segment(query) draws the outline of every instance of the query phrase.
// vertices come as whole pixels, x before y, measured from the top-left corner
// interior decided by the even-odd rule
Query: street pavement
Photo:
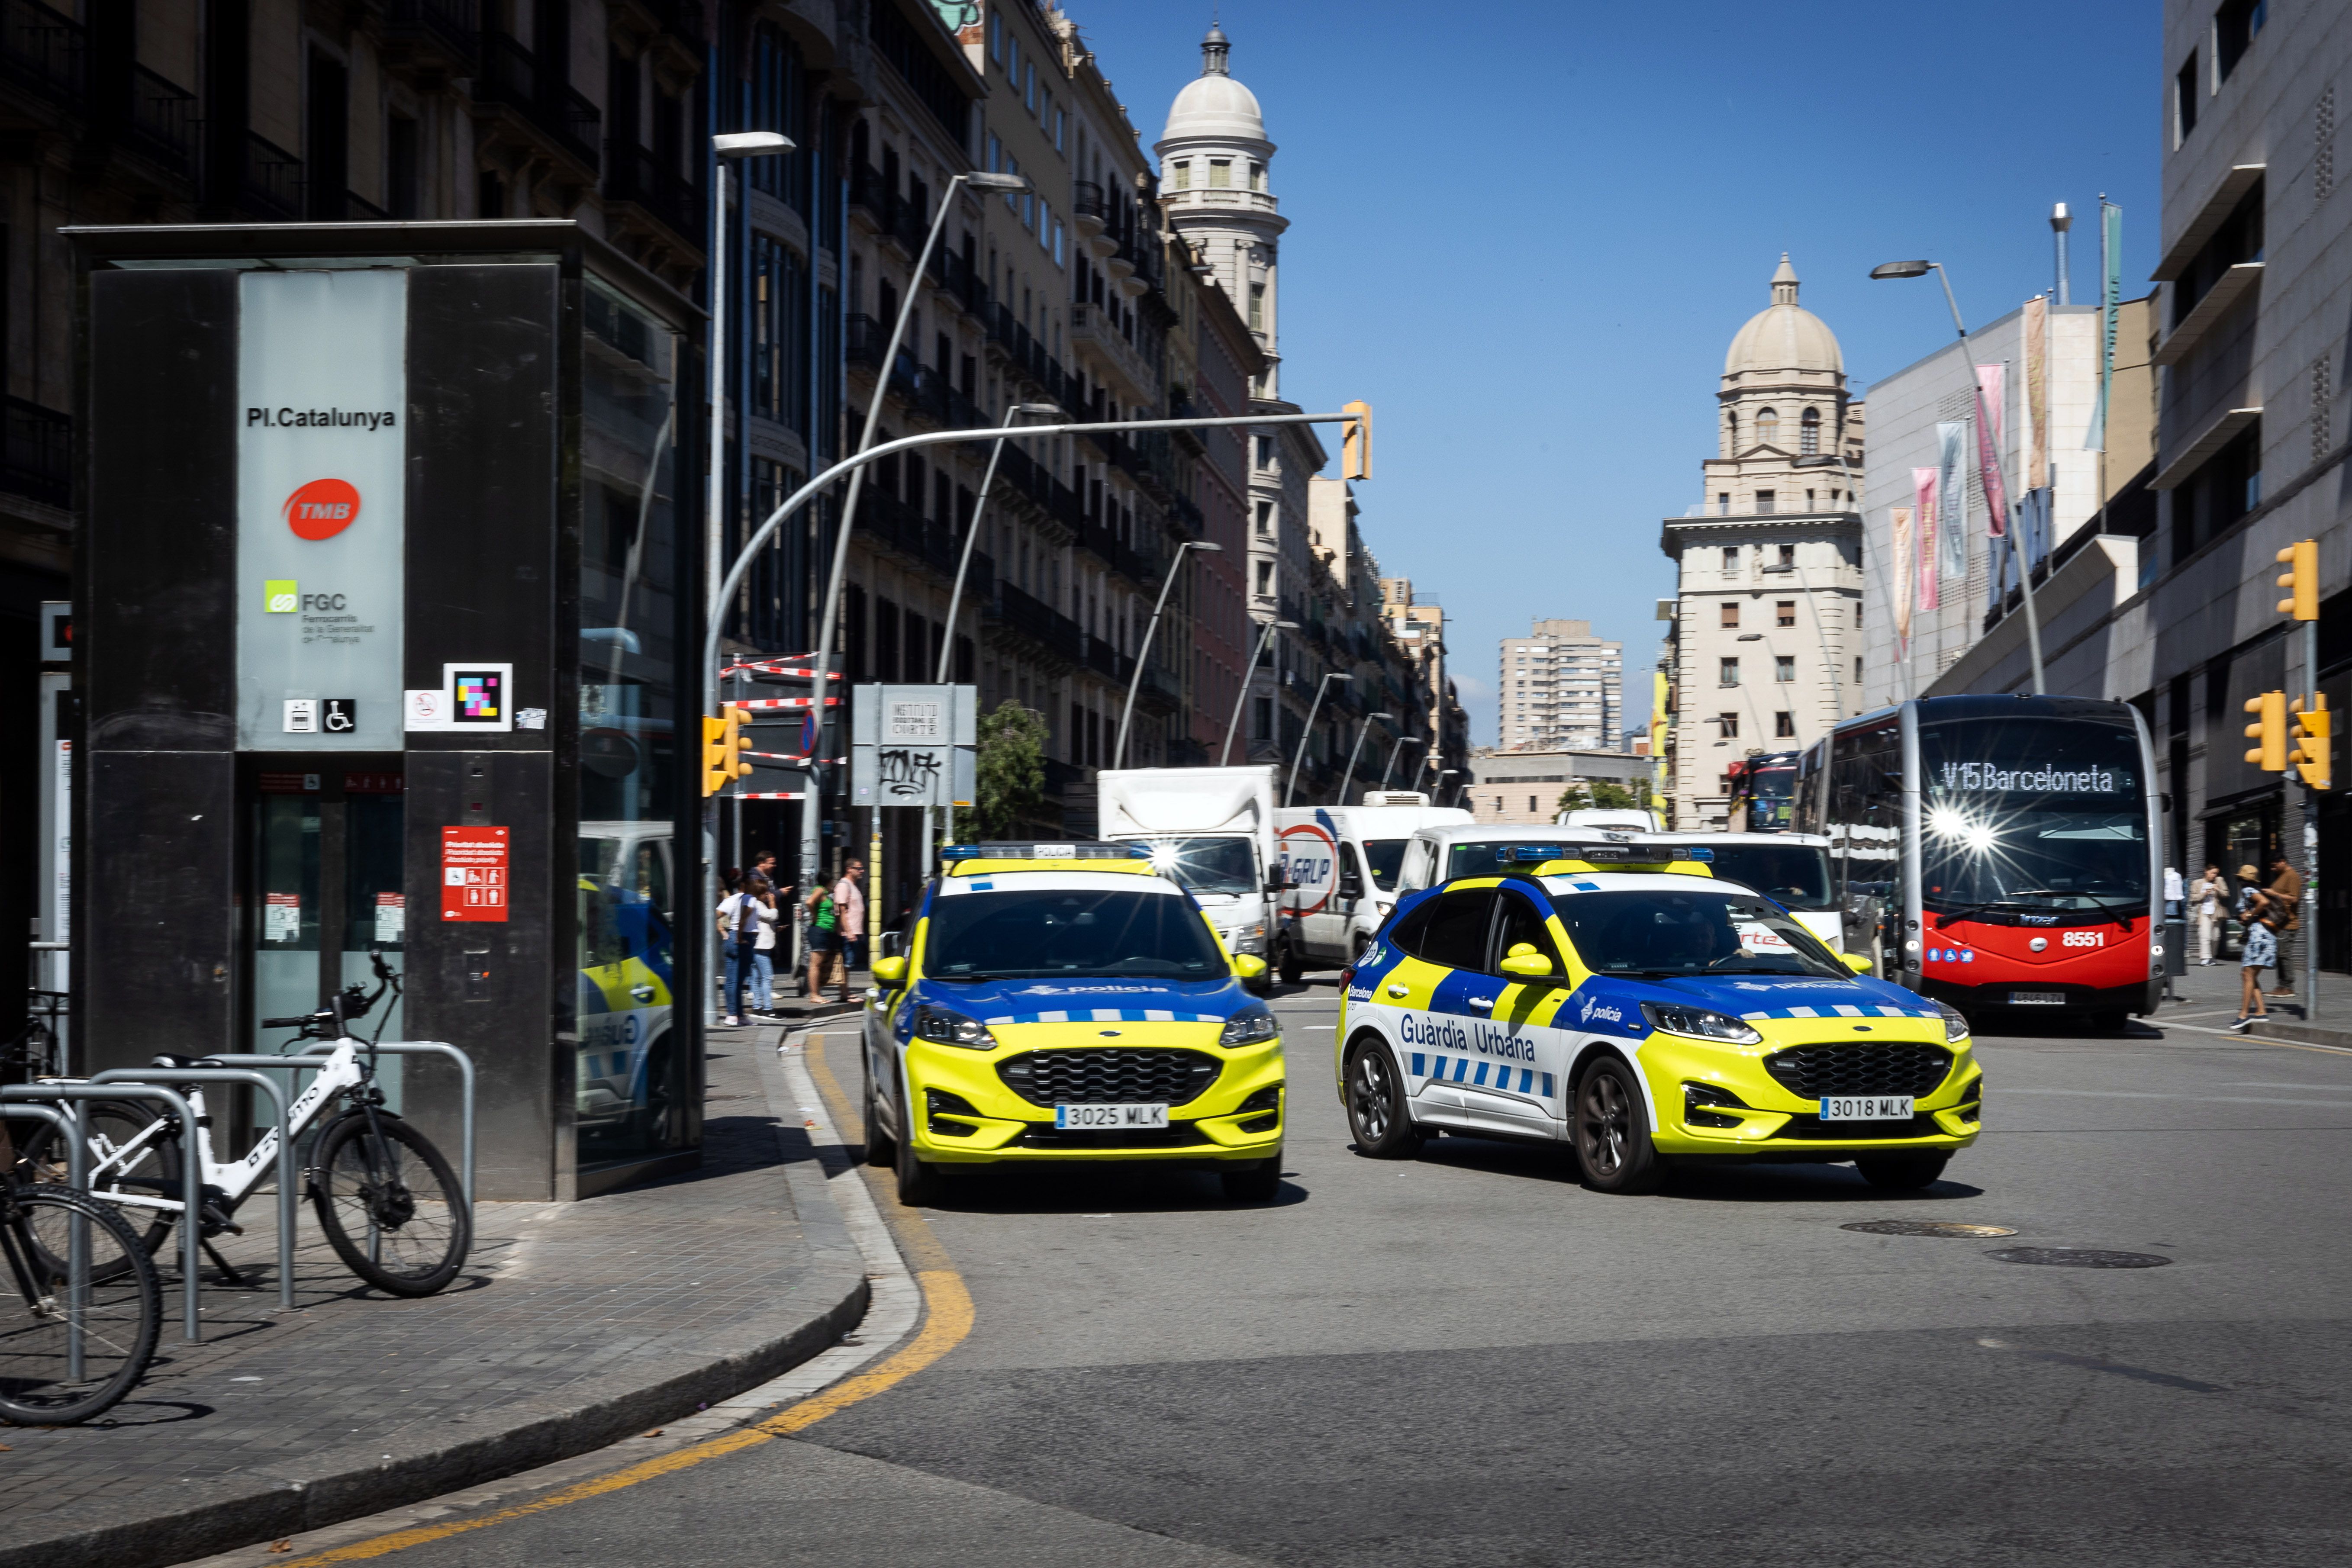
[[[896,1210],[887,1175],[834,1165],[836,1180],[870,1180],[906,1246],[959,1269],[977,1307],[971,1334],[940,1362],[782,1440],[392,1554],[404,1565],[821,1563],[835,1568],[993,1564],[2336,1564],[2352,1560],[2346,1453],[2352,1432],[2352,1266],[2342,1221],[2352,1205],[2352,1054],[2137,1025],[2126,1037],[1986,1037],[1988,1133],[1926,1194],[1878,1193],[1845,1167],[1761,1167],[1678,1174],[1660,1196],[1612,1199],[1583,1191],[1556,1152],[1451,1137],[1399,1164],[1353,1155],[1330,1080],[1335,994],[1328,981],[1280,998],[1291,1055],[1292,1121],[1280,1201],[1236,1208],[1206,1175],[1073,1171],[967,1180],[919,1217]],[[2161,1268],[2092,1268],[2001,1262],[1990,1254],[2010,1247],[2113,1249],[2168,1259]],[[1966,1239],[1860,1233],[1845,1226],[1890,1218],[2014,1226],[2014,1237]],[[810,1065],[854,1099],[857,1071],[849,1035],[819,1040]]]

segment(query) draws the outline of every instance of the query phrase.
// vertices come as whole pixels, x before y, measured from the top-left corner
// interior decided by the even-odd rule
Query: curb
[[[460,1441],[406,1430],[304,1456],[299,1464],[148,1489],[104,1522],[30,1538],[13,1529],[0,1545],[0,1568],[155,1568],[325,1527],[587,1453],[652,1426],[680,1419],[779,1376],[835,1343],[862,1321],[871,1289],[858,1253],[824,1246],[807,1278],[777,1304],[792,1320],[751,1347],[698,1360],[673,1356],[652,1378],[611,1377],[572,1386],[559,1398],[521,1401],[498,1411]],[[796,1206],[816,1194],[827,1213],[803,1215],[811,1228],[842,1233],[845,1223],[822,1181],[791,1183]],[[779,1138],[804,1159],[813,1156],[801,1127],[782,1124]]]

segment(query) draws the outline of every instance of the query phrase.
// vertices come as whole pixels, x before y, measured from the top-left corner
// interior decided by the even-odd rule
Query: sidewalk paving
[[[2265,1037],[2352,1049],[2352,975],[2326,970],[2319,971],[2316,1016],[2305,1018],[2302,998],[2302,972],[2298,967],[2295,997],[2286,999],[2265,993],[2268,1019],[2250,1031]],[[2235,959],[2218,961],[2211,967],[2200,966],[2192,959],[2185,974],[2173,977],[2172,989],[2177,1000],[2166,1004],[2147,1021],[2159,1026],[2172,1021],[2226,1030],[2238,1015],[2241,994],[2241,972]],[[2274,985],[2277,972],[2268,971],[2264,978]]]
[[[835,1207],[796,1107],[773,1105],[755,1054],[772,1048],[775,1029],[714,1031],[702,1168],[575,1204],[483,1204],[466,1275],[441,1295],[410,1301],[362,1287],[331,1255],[306,1205],[297,1258],[297,1309],[277,1309],[274,1203],[247,1205],[248,1232],[221,1248],[253,1284],[237,1290],[205,1280],[204,1345],[180,1342],[173,1248],[166,1258],[166,1323],[147,1381],[98,1424],[62,1428],[0,1428],[0,1567],[165,1564],[367,1513],[589,1450],[766,1381],[833,1343],[858,1321],[868,1295],[865,1264]]]

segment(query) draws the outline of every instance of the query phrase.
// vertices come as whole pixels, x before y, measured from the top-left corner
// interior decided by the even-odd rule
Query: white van
[[[1619,829],[1640,832],[1656,832],[1664,827],[1657,812],[1642,808],[1581,808],[1561,812],[1555,817],[1555,826],[1580,828]]]
[[[1640,836],[1630,831],[1553,826],[1479,824],[1475,822],[1423,827],[1415,833],[1406,847],[1398,879],[1398,892],[1414,891],[1461,877],[1494,873],[1499,866],[1518,864],[1508,855],[1498,860],[1497,851],[1510,852],[1522,846],[1558,846],[1566,850],[1579,845],[1633,842]]]
[[[1458,808],[1385,804],[1348,806],[1284,808],[1276,812],[1285,886],[1273,963],[1286,983],[1297,983],[1305,968],[1342,965],[1351,961],[1384,922],[1399,891],[1399,875],[1409,840],[1423,827],[1471,824],[1471,813]],[[1384,792],[1391,800],[1400,792]]]
[[[1635,841],[1706,847],[1714,852],[1710,870],[1716,879],[1740,883],[1780,903],[1803,925],[1834,952],[1843,952],[1843,921],[1833,897],[1828,839],[1823,836],[1790,833],[1681,832],[1639,835]]]
[[[1192,892],[1231,953],[1265,955],[1267,931],[1276,917],[1278,874],[1274,805],[1275,770],[1270,764],[1237,766],[1104,770],[1098,773],[1098,832],[1105,840],[1149,845],[1156,865]]]

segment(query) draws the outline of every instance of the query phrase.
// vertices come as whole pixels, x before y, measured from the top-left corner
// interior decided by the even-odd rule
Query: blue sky
[[[1234,75],[1258,93],[1276,146],[1271,184],[1292,225],[1281,254],[1284,394],[1310,407],[1367,397],[1376,409],[1376,478],[1358,489],[1366,537],[1384,567],[1445,605],[1452,661],[1479,745],[1494,741],[1494,645],[1539,615],[1581,617],[1624,644],[1634,714],[1645,714],[1658,632],[1654,603],[1674,588],[1658,524],[1700,497],[1699,460],[1713,454],[1717,380],[1730,337],[1769,298],[1766,281],[1786,249],[1803,280],[1802,300],[1839,334],[1850,377],[1865,384],[1948,342],[1949,321],[1933,280],[1870,283],[1866,271],[1884,260],[1928,256],[1947,264],[1972,325],[2053,286],[2050,205],[2063,199],[2076,212],[2073,283],[2078,302],[2096,298],[2096,201],[2103,191],[2126,208],[2125,293],[2140,294],[2156,258],[2161,10],[2152,0],[1974,0],[1967,5],[1692,0],[1679,5],[1333,4],[1319,0],[1223,0]],[[1159,0],[1066,0],[1149,149],[1175,92],[1196,74],[1211,6]]]

